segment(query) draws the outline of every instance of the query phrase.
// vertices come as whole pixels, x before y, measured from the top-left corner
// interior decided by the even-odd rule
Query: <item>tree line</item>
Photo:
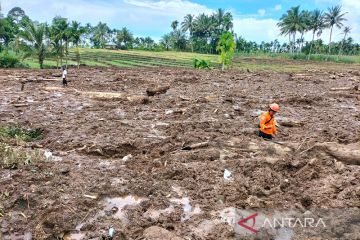
[[[268,53],[304,53],[310,55],[316,53],[339,54],[360,54],[359,44],[354,42],[350,36],[351,26],[344,26],[346,13],[339,6],[329,7],[326,13],[319,10],[309,11],[300,9],[299,5],[286,11],[279,20],[278,24],[281,34],[288,37],[288,43],[281,43],[277,40],[258,43],[251,41],[247,41],[242,37],[235,34],[233,27],[233,17],[231,13],[221,9],[209,15],[203,13],[196,16],[188,13],[181,22],[176,20],[170,23],[171,32],[164,35],[158,43],[149,37],[135,37],[130,30],[125,27],[121,29],[111,29],[106,23],[100,22],[94,26],[90,24],[83,25],[77,21],[69,21],[65,18],[58,16],[54,17],[51,23],[41,23],[31,20],[21,8],[15,7],[5,16],[0,12],[0,49],[10,49],[18,55],[23,57],[34,56],[38,58],[41,68],[46,57],[55,58],[58,64],[62,65],[68,58],[70,48],[75,48],[75,54],[79,65],[80,57],[79,47],[127,49],[164,50],[189,51],[203,53],[220,53],[218,45],[222,36],[230,33],[234,38],[236,51],[251,53],[263,52]],[[342,28],[343,39],[337,43],[332,41],[333,28]],[[329,41],[326,45],[323,40],[319,38],[322,34],[323,29],[330,29]],[[305,41],[304,34],[311,31],[312,39]]]

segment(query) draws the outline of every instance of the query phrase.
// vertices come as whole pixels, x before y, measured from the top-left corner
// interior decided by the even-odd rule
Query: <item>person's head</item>
[[[273,104],[270,104],[269,109],[269,114],[272,116],[274,116],[280,109],[279,105],[275,103],[271,103]]]

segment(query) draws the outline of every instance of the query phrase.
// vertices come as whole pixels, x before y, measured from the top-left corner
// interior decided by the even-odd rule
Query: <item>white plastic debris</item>
[[[44,155],[45,156],[47,160],[52,160],[52,156],[53,158],[52,152],[48,151],[50,150],[45,150]]]
[[[168,115],[172,114],[173,113],[175,112],[171,109],[167,109],[166,111],[165,109],[165,114]]]
[[[232,180],[232,173],[227,169],[225,169],[224,172],[224,179],[227,180]]]
[[[123,161],[127,161],[131,159],[133,157],[132,154],[129,154],[122,158]]]

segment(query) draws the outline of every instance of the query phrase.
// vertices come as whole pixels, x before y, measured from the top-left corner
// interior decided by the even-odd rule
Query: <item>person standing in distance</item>
[[[62,68],[62,73],[63,85],[64,87],[67,86],[67,82],[68,84],[67,79],[67,69],[64,65]]]

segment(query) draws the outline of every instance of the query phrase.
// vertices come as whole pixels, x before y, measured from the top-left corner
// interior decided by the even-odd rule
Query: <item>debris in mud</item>
[[[225,169],[224,172],[224,176],[223,177],[224,179],[229,181],[232,180],[232,173],[227,169]]]
[[[184,240],[184,239],[179,237],[173,233],[163,228],[157,226],[153,226],[144,230],[143,235],[143,237],[147,240],[160,240],[164,239],[173,240]]]
[[[177,204],[181,204],[183,207],[183,213],[181,217],[181,221],[185,221],[190,219],[192,215],[200,214],[201,212],[201,210],[199,206],[192,207],[190,203],[190,201],[188,197],[184,197],[180,199],[170,199],[170,201]]]
[[[61,88],[61,82],[51,81],[27,82],[23,93],[19,91],[19,84],[15,84],[11,76],[39,75],[30,79],[50,79],[54,70],[4,69],[0,74],[0,115],[3,124],[16,121],[30,129],[40,127],[47,130],[43,138],[25,143],[14,138],[4,147],[40,153],[42,161],[35,161],[18,168],[0,168],[1,211],[3,236],[31,231],[33,239],[61,237],[69,239],[94,239],[109,238],[109,228],[116,230],[114,239],[121,238],[122,232],[128,240],[145,238],[145,230],[152,226],[159,232],[190,239],[228,239],[241,238],[237,231],[248,231],[235,223],[241,218],[261,209],[298,209],[303,213],[307,208],[314,213],[319,208],[358,209],[360,195],[358,159],[359,130],[358,91],[352,89],[331,91],[332,88],[358,86],[358,78],[348,71],[340,78],[338,73],[317,70],[307,73],[294,73],[292,81],[288,81],[289,75],[272,71],[248,73],[233,69],[228,72],[184,70],[170,68],[154,69],[137,69],[85,68],[77,70],[76,86]],[[357,226],[347,227],[349,223],[357,223],[359,214],[350,218],[348,214],[332,216],[338,222],[330,229],[311,229],[312,233],[306,235],[304,229],[268,229],[259,235],[266,239],[306,239],[310,236],[325,239],[341,238],[356,239]],[[256,136],[258,118],[271,102],[280,102],[282,109],[276,117],[281,130],[272,141],[264,141]],[[165,86],[171,86],[164,95],[147,96],[145,90],[152,86]],[[224,207],[231,207],[235,210],[222,219]],[[45,161],[44,149],[51,149],[51,161]],[[225,168],[234,174],[224,178]],[[337,80],[329,79],[329,75],[337,75]],[[232,224],[226,224],[233,212]],[[28,106],[14,107],[14,103]],[[120,80],[111,82],[115,75]],[[55,162],[59,155],[64,160]],[[140,200],[128,196],[139,196]],[[261,222],[261,215],[255,222]]]
[[[346,145],[340,144],[334,142],[331,142],[327,143],[318,143],[314,146],[314,150],[321,150],[332,156],[338,160],[346,164],[360,165],[360,142],[355,143]]]
[[[170,90],[170,86],[160,86],[153,88],[149,88],[146,90],[146,94],[149,96],[153,96],[157,94],[161,94],[166,93],[169,88]]]
[[[187,146],[183,147],[182,150],[192,150],[200,148],[207,147],[209,144],[209,142],[200,142],[202,143],[197,143]]]

